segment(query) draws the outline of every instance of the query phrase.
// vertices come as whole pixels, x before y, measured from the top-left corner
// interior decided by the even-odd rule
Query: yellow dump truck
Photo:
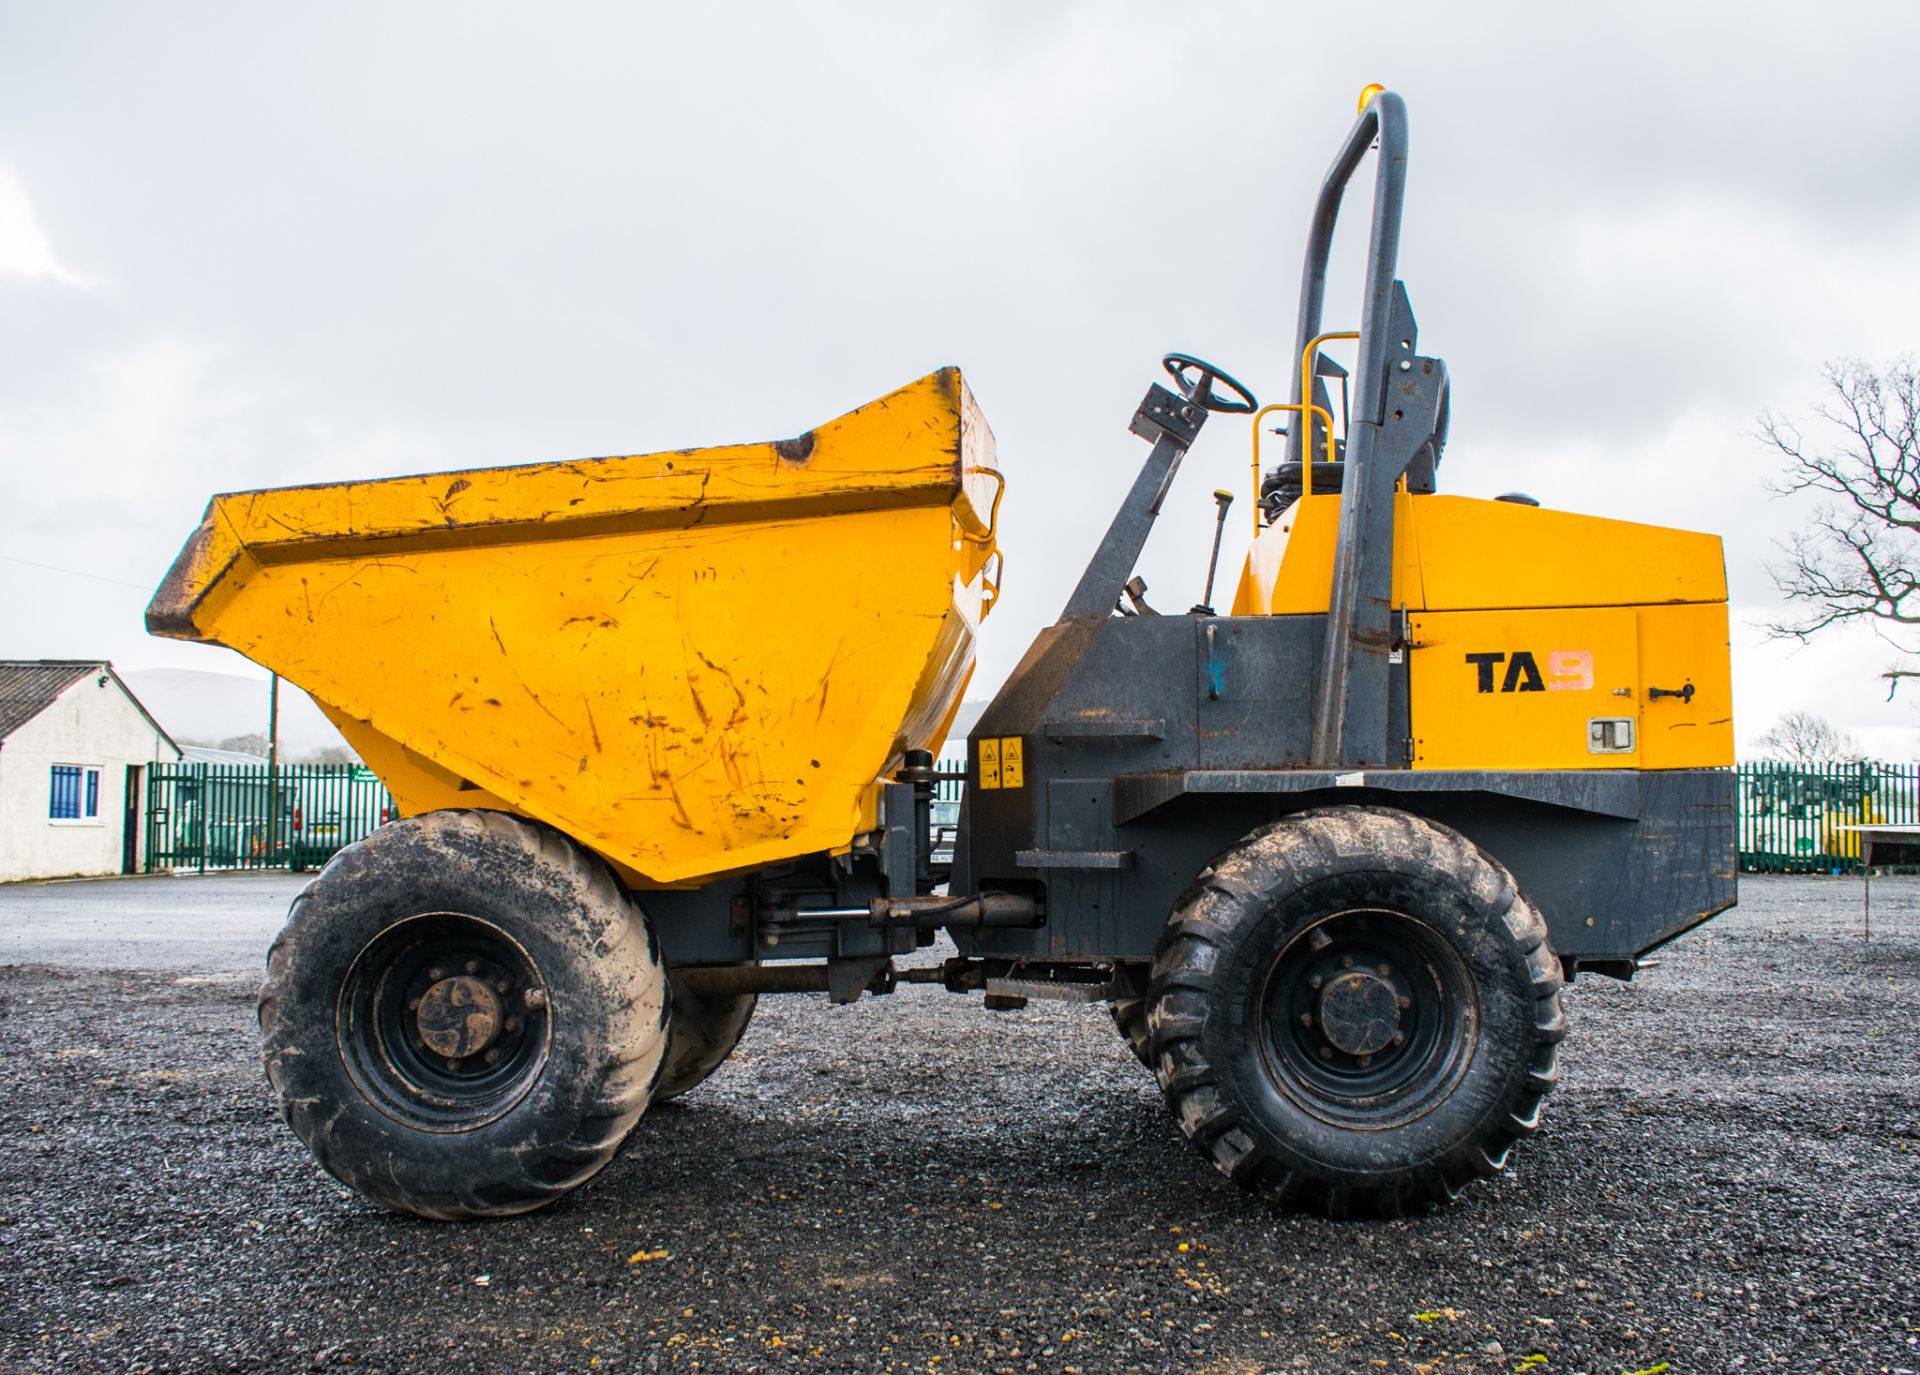
[[[1000,578],[997,515],[1005,488],[990,433],[958,370],[943,369],[801,436],[776,442],[216,496],[148,610],[154,633],[230,646],[307,689],[392,792],[404,816],[338,853],[296,901],[270,955],[259,1007],[267,1070],[287,1121],[331,1173],[384,1205],[444,1219],[526,1211],[584,1182],[608,1161],[649,1103],[692,1089],[726,1061],[762,993],[823,991],[838,1003],[923,980],[1006,1009],[1038,997],[1102,1003],[1165,1092],[1181,1131],[1229,1177],[1272,1202],[1336,1215],[1405,1213],[1501,1168],[1556,1081],[1563,981],[1583,969],[1628,978],[1642,954],[1735,901],[1725,569],[1716,537],[1436,491],[1449,414],[1446,365],[1424,354],[1396,262],[1406,162],[1406,110],[1395,94],[1371,90],[1325,181],[1309,239],[1289,403],[1267,407],[1217,366],[1172,353],[1130,425],[1152,448],[1056,623],[1038,636],[971,733],[958,835],[936,849],[934,752],[952,724]],[[1190,612],[1157,613],[1133,569],[1183,458],[1212,414],[1252,416],[1254,536],[1226,613],[1211,606],[1215,569]],[[1375,212],[1355,333],[1321,328],[1331,230],[1345,187],[1376,143]],[[940,964],[895,965],[945,931],[960,953]],[[1264,465],[1262,424],[1285,415],[1286,454]],[[1351,371],[1326,354],[1332,339],[1356,341]]]

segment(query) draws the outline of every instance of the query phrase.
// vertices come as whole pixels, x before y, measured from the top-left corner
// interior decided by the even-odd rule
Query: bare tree
[[[1905,656],[1920,652],[1920,381],[1911,359],[1898,359],[1880,371],[1850,359],[1825,368],[1828,398],[1813,410],[1817,433],[1811,440],[1795,425],[1774,415],[1762,416],[1759,436],[1786,459],[1785,473],[1773,488],[1780,495],[1812,494],[1821,499],[1807,525],[1782,544],[1786,560],[1768,569],[1785,595],[1804,609],[1804,614],[1769,627],[1775,634],[1805,641],[1827,627],[1849,622],[1865,622]],[[1901,678],[1920,676],[1920,668],[1894,666],[1885,675],[1895,687]]]
[[[300,756],[298,762],[306,764],[329,765],[357,765],[362,762],[350,749],[343,745],[336,744],[322,746],[309,750]]]
[[[1756,742],[1757,746],[1776,759],[1802,767],[1812,767],[1861,761],[1863,755],[1856,741],[1823,718],[1808,712],[1794,711],[1785,714]]]

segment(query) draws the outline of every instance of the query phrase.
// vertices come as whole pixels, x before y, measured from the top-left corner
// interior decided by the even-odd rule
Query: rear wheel
[[[383,1206],[437,1219],[501,1215],[537,1209],[587,1180],[609,1161],[648,1103],[667,1042],[667,986],[649,923],[604,864],[550,829],[496,812],[448,810],[395,822],[341,851],[296,900],[272,950],[259,1007],[266,1067],[284,1118],[329,1173]]]
[[[697,992],[675,977],[671,979],[671,1026],[669,1043],[659,1083],[653,1092],[654,1101],[669,1100],[693,1089],[710,1077],[731,1055],[737,1047],[757,1005],[756,993],[729,994]]]
[[[1223,1174],[1275,1203],[1328,1214],[1394,1216],[1452,1196],[1468,1181],[1503,1169],[1511,1144],[1535,1130],[1543,1098],[1557,1080],[1557,1045],[1564,1033],[1558,966],[1546,945],[1546,924],[1498,863],[1455,831],[1385,807],[1338,807],[1301,813],[1255,833],[1210,866],[1173,915],[1157,953],[1147,1006],[1155,1071],[1184,1134]]]

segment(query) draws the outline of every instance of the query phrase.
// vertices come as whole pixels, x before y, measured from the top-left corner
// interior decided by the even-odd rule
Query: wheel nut
[[[497,992],[503,995],[508,992],[510,985],[506,979],[499,979],[494,985]]]
[[[454,1071],[462,1070],[463,1064],[463,1060],[456,1058],[449,1058],[446,1063],[448,1069]]]
[[[467,974],[476,974],[479,970],[479,961],[471,959],[465,962],[464,969]]]
[[[504,1029],[509,1033],[517,1032],[520,1026],[519,1018],[509,1018],[506,1020]]]
[[[440,982],[445,976],[444,970],[436,965],[428,970],[428,979],[433,982]]]
[[[1411,1005],[1411,999],[1405,996],[1401,996],[1397,998],[1397,1007],[1403,1011],[1408,1009]]]
[[[1354,958],[1350,955],[1342,956],[1342,967],[1349,969],[1353,967],[1355,963]]]
[[[1322,1046],[1319,1051],[1320,1057],[1324,1059],[1331,1059],[1334,1053],[1331,1047]]]
[[[1362,1055],[1357,1058],[1358,1066],[1362,1069],[1370,1068],[1373,1056],[1369,1055]]]
[[[547,1007],[547,996],[543,988],[529,987],[522,996],[527,1009],[535,1010]]]
[[[1315,929],[1311,934],[1309,940],[1313,949],[1322,950],[1331,944],[1331,939],[1323,929]]]
[[[1302,1013],[1300,1017],[1300,1021],[1303,1026],[1312,1026],[1313,1020],[1311,1013]]]
[[[1391,1044],[1397,1046],[1403,1044],[1405,1040],[1405,1033],[1402,1031],[1395,1031],[1391,1039]]]
[[[1323,977],[1317,974],[1310,977],[1309,982],[1310,988],[1317,990],[1323,985]]]
[[[489,1065],[495,1064],[498,1060],[499,1056],[498,1050],[489,1048],[484,1054],[482,1058],[485,1063]]]
[[[1393,974],[1390,965],[1383,962],[1377,966],[1377,971],[1380,976],[1384,978],[1389,978]]]

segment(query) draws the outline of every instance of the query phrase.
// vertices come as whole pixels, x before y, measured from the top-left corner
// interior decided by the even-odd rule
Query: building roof
[[[161,737],[178,752],[178,745],[113,670],[111,662],[98,660],[0,660],[0,743],[39,714],[71,686],[89,675],[102,674],[112,678],[121,691]]]
[[[266,756],[251,753],[189,744],[182,746],[183,762],[227,766],[266,767],[269,761]]]
[[[60,661],[0,661],[0,739],[10,736],[16,729],[36,716],[70,686],[86,675],[103,671],[105,666],[102,662]]]

